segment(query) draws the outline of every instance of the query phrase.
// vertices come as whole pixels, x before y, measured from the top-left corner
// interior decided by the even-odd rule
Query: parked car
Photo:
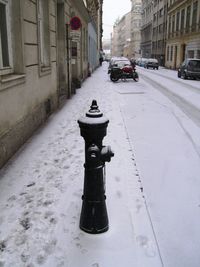
[[[188,79],[186,78],[200,79],[200,59],[189,58],[185,60],[184,61],[178,70],[178,74],[177,72],[178,78]]]
[[[138,66],[144,67],[145,63],[148,59],[146,58],[139,58],[137,62]]]
[[[108,74],[110,73],[112,68],[114,67],[112,66],[122,67],[126,65],[130,65],[130,62],[128,58],[124,57],[115,57],[111,58],[108,68]]]
[[[148,58],[150,59],[147,59],[144,65],[144,67],[148,69],[149,68],[157,69],[157,71],[159,67],[158,60],[153,58]]]

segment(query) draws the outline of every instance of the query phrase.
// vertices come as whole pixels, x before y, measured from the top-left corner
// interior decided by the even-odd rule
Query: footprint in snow
[[[54,214],[54,212],[53,212],[49,210],[50,211],[46,211],[44,215],[44,218],[47,219],[53,216]]]
[[[16,246],[20,246],[26,243],[28,238],[27,239],[27,235],[26,235],[21,232],[18,232],[20,233],[16,236],[15,240],[15,244]]]
[[[120,182],[121,178],[120,180],[120,177],[116,176],[115,179],[117,182]]]
[[[17,197],[14,195],[13,195],[6,200],[9,202],[11,202],[16,201]]]
[[[122,195],[121,191],[117,191],[116,194],[118,199],[119,197],[119,200],[122,196]]]

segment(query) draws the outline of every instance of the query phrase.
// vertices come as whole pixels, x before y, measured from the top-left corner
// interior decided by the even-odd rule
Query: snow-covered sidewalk
[[[132,267],[151,267],[163,266],[150,217],[146,205],[141,182],[137,167],[137,163],[126,132],[117,96],[111,89],[111,84],[106,75],[108,69],[104,66],[95,71],[90,78],[85,81],[81,89],[77,90],[77,94],[72,97],[60,111],[50,117],[48,121],[22,148],[0,172],[0,186],[1,190],[0,199],[0,267],[34,267],[38,266],[55,267]],[[109,120],[108,131],[103,143],[111,146],[115,153],[110,163],[106,163],[106,185],[107,207],[110,226],[109,231],[103,234],[91,235],[79,230],[79,221],[82,202],[81,198],[83,189],[84,161],[84,143],[77,121],[88,110],[93,99],[97,100],[100,109]]]

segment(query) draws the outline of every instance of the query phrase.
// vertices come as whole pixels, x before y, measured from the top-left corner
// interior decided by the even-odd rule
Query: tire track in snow
[[[175,93],[170,91],[166,86],[164,86],[160,83],[142,74],[140,74],[145,81],[151,84],[154,88],[158,90],[168,98],[185,113],[199,128],[200,126],[200,109],[188,101],[186,100],[181,96]]]
[[[191,90],[196,93],[200,94],[200,88],[197,88],[197,87],[190,84],[188,84],[181,80],[177,80],[177,79],[172,77],[166,76],[163,74],[156,72],[152,72],[150,73],[154,75],[157,76],[162,77],[171,81],[172,80],[178,84],[180,85],[180,84],[182,85],[187,89],[191,91]],[[142,75],[144,74],[139,73]],[[150,72],[150,71],[148,72],[149,74]]]

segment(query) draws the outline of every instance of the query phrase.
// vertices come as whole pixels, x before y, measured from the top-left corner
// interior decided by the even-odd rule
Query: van
[[[178,70],[177,76],[179,77],[177,78],[189,79],[187,78],[200,79],[200,59],[190,58],[187,59],[183,61],[185,62],[183,62]]]

